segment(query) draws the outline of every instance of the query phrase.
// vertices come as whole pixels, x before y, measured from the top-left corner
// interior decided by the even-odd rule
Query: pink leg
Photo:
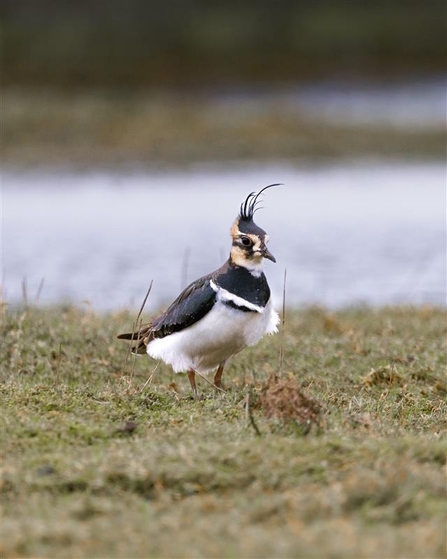
[[[190,369],[187,374],[190,382],[190,384],[195,398],[196,397],[198,396],[198,393],[195,380],[195,371],[192,369]]]
[[[222,383],[221,380],[225,364],[225,360],[219,364],[219,366],[214,377],[214,383],[217,388],[219,388],[223,389]]]

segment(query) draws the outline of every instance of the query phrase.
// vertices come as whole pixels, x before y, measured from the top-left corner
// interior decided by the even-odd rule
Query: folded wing
[[[138,343],[131,349],[135,353],[145,353],[147,344],[154,338],[162,338],[173,333],[180,331],[192,325],[206,315],[211,309],[216,299],[216,292],[211,288],[210,281],[212,273],[197,280],[188,286],[177,298],[162,315],[153,320],[152,323],[143,325],[134,333],[126,333],[116,336],[120,339],[134,340]]]

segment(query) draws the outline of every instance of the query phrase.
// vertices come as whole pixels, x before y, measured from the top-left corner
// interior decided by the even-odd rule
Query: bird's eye
[[[245,236],[243,237],[241,237],[241,242],[244,246],[248,247],[252,245],[252,243],[251,239]]]

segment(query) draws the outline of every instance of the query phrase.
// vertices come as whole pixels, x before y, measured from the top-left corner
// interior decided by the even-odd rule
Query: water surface
[[[380,305],[403,303],[444,305],[446,301],[445,165],[441,163],[419,163],[369,161],[300,168],[281,164],[244,166],[228,168],[200,167],[179,171],[128,173],[106,172],[3,172],[3,288],[6,299],[13,303],[22,300],[22,284],[25,279],[29,300],[34,299],[43,278],[44,286],[39,298],[42,305],[67,301],[82,305],[87,301],[97,311],[139,306],[152,279],[154,284],[147,307],[149,311],[170,302],[186,283],[220,266],[229,253],[229,229],[246,194],[273,182],[283,182],[284,186],[266,192],[264,208],[256,216],[256,222],[270,234],[270,248],[278,263],[266,262],[266,272],[275,298],[280,302],[284,271],[287,267],[287,303],[292,306],[315,304],[337,307],[361,303]]]

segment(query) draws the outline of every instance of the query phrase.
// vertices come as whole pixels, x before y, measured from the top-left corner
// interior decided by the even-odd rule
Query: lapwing
[[[222,374],[227,361],[246,347],[255,345],[264,335],[276,333],[279,317],[273,308],[269,286],[263,271],[263,259],[277,262],[267,247],[269,238],[266,232],[254,223],[253,217],[259,207],[260,197],[265,190],[279,184],[271,184],[256,192],[250,193],[240,207],[239,213],[231,228],[232,244],[228,260],[217,270],[196,280],[186,287],[165,312],[133,333],[120,334],[117,338],[135,341],[132,353],[145,354],[169,364],[176,373],[187,372],[193,393],[197,396],[195,374],[209,373],[217,368],[214,378],[214,385],[222,390]]]

